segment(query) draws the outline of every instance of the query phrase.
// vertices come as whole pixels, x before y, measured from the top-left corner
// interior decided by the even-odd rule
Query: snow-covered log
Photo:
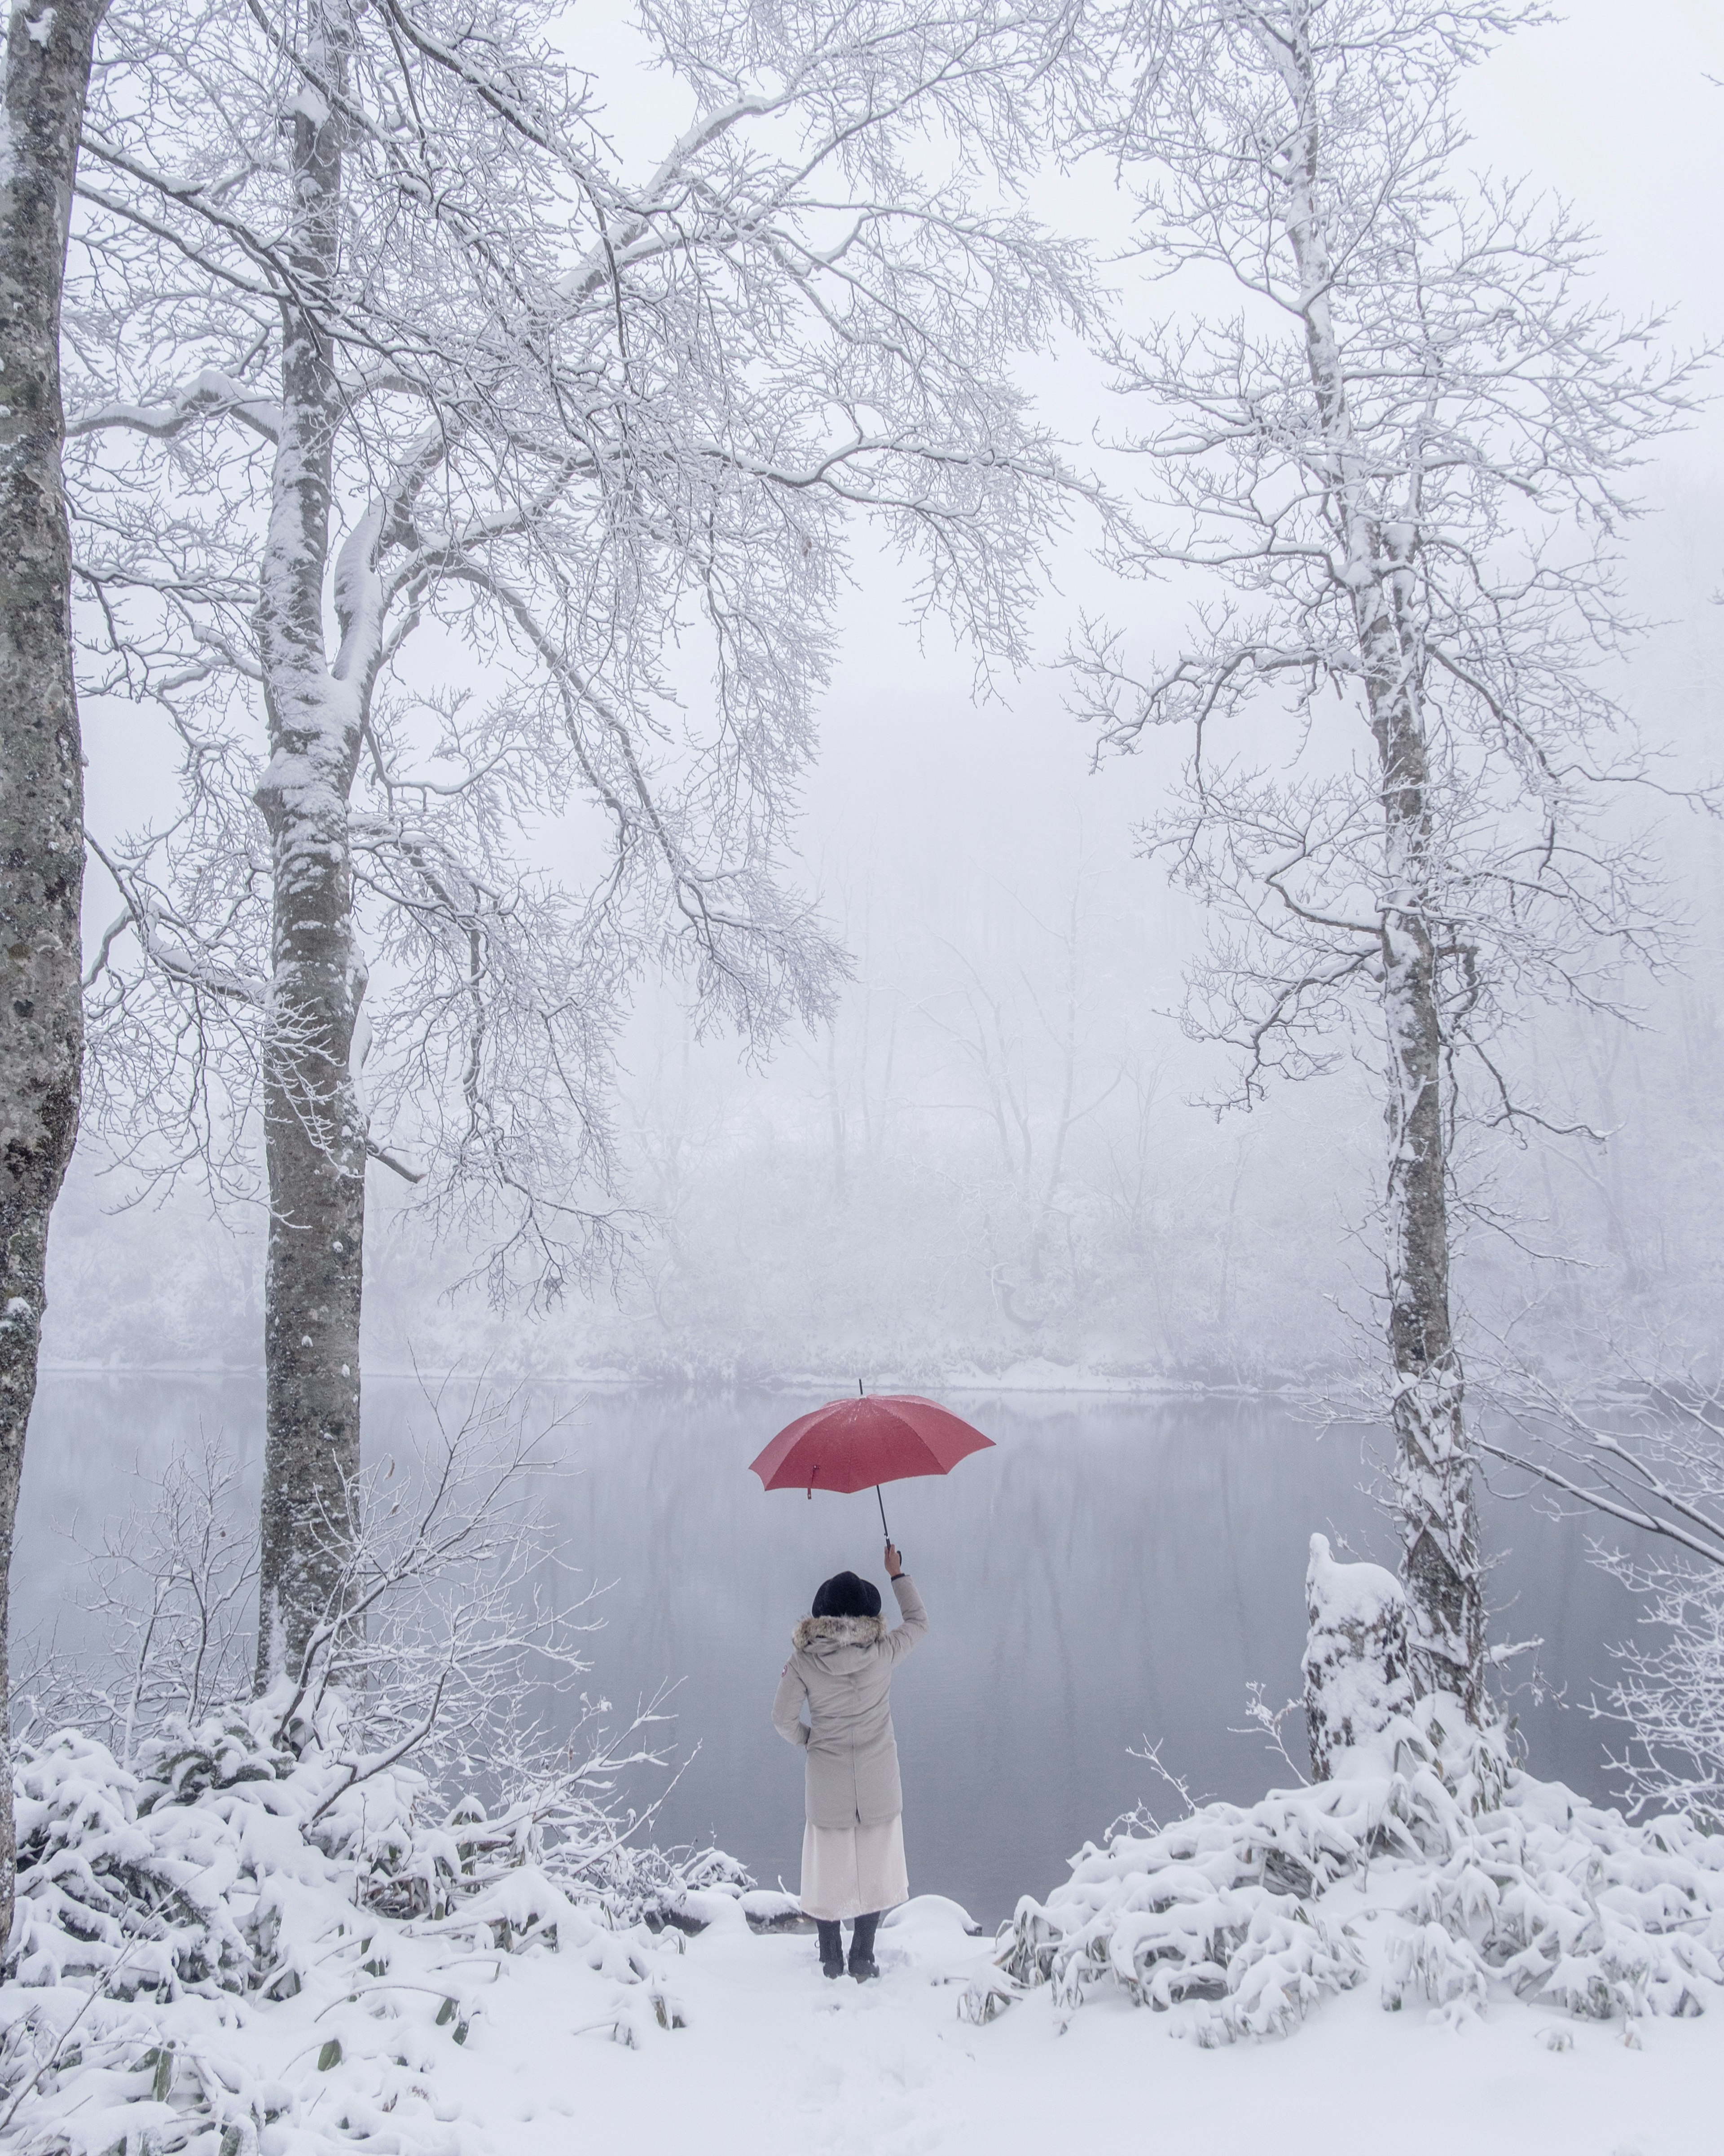
[[[1336,1753],[1378,1737],[1413,1707],[1406,1598],[1398,1581],[1382,1567],[1363,1563],[1341,1564],[1332,1558],[1326,1537],[1312,1534],[1306,1588],[1309,1629],[1303,1660],[1305,1717],[1314,1773],[1320,1781],[1331,1778]]]

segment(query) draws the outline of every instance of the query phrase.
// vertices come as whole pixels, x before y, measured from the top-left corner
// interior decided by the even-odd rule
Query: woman
[[[889,1696],[893,1668],[928,1631],[926,1614],[895,1546],[886,1543],[884,1560],[904,1622],[888,1632],[877,1587],[848,1571],[825,1581],[814,1598],[812,1614],[798,1624],[774,1703],[773,1725],[786,1741],[806,1749],[806,1823],[802,1864],[801,1904],[817,1922],[822,1968],[829,1979],[845,1973],[841,1921],[854,1919],[849,1972],[859,1983],[878,1976],[873,1943],[880,1914],[909,1897],[901,1821],[902,1794]]]

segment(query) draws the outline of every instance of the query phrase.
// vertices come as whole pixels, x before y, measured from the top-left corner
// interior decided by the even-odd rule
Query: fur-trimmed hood
[[[870,1616],[807,1616],[800,1620],[793,1632],[793,1645],[798,1652],[809,1650],[823,1641],[831,1641],[835,1647],[868,1647],[876,1645],[886,1636],[888,1626],[883,1614]]]

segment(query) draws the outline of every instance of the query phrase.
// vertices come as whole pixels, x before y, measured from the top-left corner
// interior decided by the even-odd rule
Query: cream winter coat
[[[890,1688],[894,1666],[926,1635],[929,1620],[909,1576],[900,1573],[892,1584],[904,1622],[889,1633],[883,1617],[808,1617],[798,1623],[792,1637],[795,1651],[784,1667],[773,1708],[774,1726],[788,1743],[806,1748],[806,1817],[821,1829],[883,1825],[902,1812],[902,1793],[895,1734],[890,1712]],[[801,1719],[805,1700],[811,1721]]]

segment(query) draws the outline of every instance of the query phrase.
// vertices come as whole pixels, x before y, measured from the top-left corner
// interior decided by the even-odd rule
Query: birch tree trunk
[[[77,1133],[82,1050],[80,916],[83,851],[81,748],[69,640],[70,546],[60,466],[64,434],[59,346],[67,232],[92,47],[106,0],[64,0],[30,18],[22,7],[7,13],[0,96],[0,1585],[9,1566],[25,1439],[37,1380],[49,1220]],[[0,1949],[10,1933],[15,1853],[9,1747],[0,1714]],[[8,1625],[0,1596],[0,1702],[7,1697]]]
[[[293,288],[282,304],[282,412],[256,623],[271,755],[256,797],[271,836],[274,905],[264,1092],[269,1214],[265,1311],[266,1440],[261,1527],[258,1681],[260,1690],[285,1671],[297,1675],[307,1647],[338,1598],[352,1532],[349,1496],[360,1464],[360,1358],[366,1127],[349,1061],[365,973],[356,947],[348,807],[361,740],[362,694],[328,664],[323,619],[339,395],[332,344],[318,323],[319,300],[331,294],[340,261],[343,163],[339,119],[305,94],[293,114]],[[323,78],[340,90],[351,32],[340,4],[321,11]]]

